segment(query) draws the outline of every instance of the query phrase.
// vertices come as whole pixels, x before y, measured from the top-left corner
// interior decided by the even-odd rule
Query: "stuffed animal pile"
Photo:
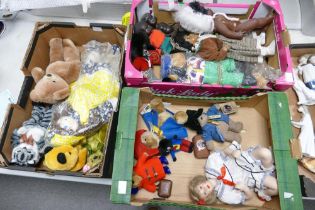
[[[172,177],[170,169],[173,164],[177,164],[176,153],[181,151],[191,153],[193,152],[196,159],[206,159],[204,171],[204,175],[193,177],[188,186],[189,194],[193,201],[200,205],[214,204],[218,200],[226,204],[240,204],[247,205],[254,202],[255,198],[260,199],[259,202],[270,201],[271,197],[278,194],[278,187],[276,178],[274,174],[275,167],[272,154],[269,149],[258,146],[249,148],[243,151],[241,149],[241,134],[244,128],[242,122],[232,120],[231,115],[237,112],[239,107],[235,102],[229,102],[214,104],[210,106],[207,110],[200,108],[196,110],[188,109],[184,111],[173,112],[171,104],[163,102],[161,98],[153,98],[148,104],[144,104],[140,109],[139,114],[142,118],[146,129],[141,129],[136,132],[135,137],[135,145],[134,150],[135,164],[133,170],[133,184],[132,193],[136,194],[142,189],[152,193],[156,193],[163,198],[167,198],[171,196],[172,181],[165,178]],[[227,147],[219,147],[214,142],[222,143],[227,142],[229,143]],[[188,139],[188,131],[197,134],[192,139]],[[169,162],[167,157],[170,153],[173,162]],[[160,192],[162,187],[163,192],[167,192],[166,195]]]
[[[113,113],[116,109],[120,89],[119,68],[121,53],[119,46],[114,44],[91,41],[82,46],[76,46],[70,39],[52,38],[49,42],[50,52],[49,50],[50,62],[45,71],[37,66],[30,71],[36,84],[30,94],[30,98],[33,102],[33,109],[31,118],[23,123],[22,127],[14,130],[12,138],[12,159],[11,163],[23,166],[39,166],[42,161],[47,170],[58,171],[80,171],[84,173],[89,173],[98,169],[104,160],[104,154],[103,149],[107,142],[107,136],[108,132],[107,125],[110,121]]]
[[[173,12],[174,24],[159,23],[156,17],[148,13],[144,14],[134,26],[131,43],[132,47],[132,53],[131,57],[133,65],[136,69],[142,72],[149,82],[154,82],[161,81],[165,82],[194,83],[216,85],[230,85],[235,87],[250,86],[257,86],[261,88],[266,88],[268,83],[275,80],[281,76],[280,70],[274,69],[267,65],[264,58],[275,54],[275,41],[271,42],[268,46],[264,46],[266,41],[266,35],[264,31],[268,25],[272,23],[273,17],[272,10],[267,17],[250,19],[242,21],[238,18],[232,17],[222,13],[215,13],[210,9],[206,9],[198,1],[194,1],[186,5],[180,5],[177,11]],[[273,72],[274,77],[270,77],[268,72]],[[255,33],[259,29],[259,34]]]

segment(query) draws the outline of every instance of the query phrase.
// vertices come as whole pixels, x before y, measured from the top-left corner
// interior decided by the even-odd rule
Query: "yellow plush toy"
[[[76,148],[69,145],[64,145],[62,146],[56,147],[54,148],[45,155],[44,165],[48,168],[52,170],[61,171],[71,170],[72,171],[79,171],[83,167],[86,162],[87,156],[87,149],[85,148],[81,148],[81,146],[76,147]]]

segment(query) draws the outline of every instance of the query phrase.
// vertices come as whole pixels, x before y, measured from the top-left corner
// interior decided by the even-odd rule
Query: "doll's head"
[[[164,105],[162,99],[160,98],[155,98],[151,100],[150,103],[151,108],[158,112],[159,113],[161,113],[165,111]]]
[[[150,13],[146,13],[142,16],[141,21],[141,22],[145,22],[153,27],[155,27],[157,23],[157,18],[151,14]]]
[[[203,113],[203,109],[201,108],[197,110],[187,110],[186,112],[188,116],[188,120],[187,121],[184,125],[189,128],[196,131],[198,135],[202,133],[202,126],[206,125],[205,124],[205,120],[207,116],[206,117]]]
[[[79,126],[78,122],[73,118],[69,116],[64,116],[62,117],[57,121],[57,126],[58,124],[61,129],[62,129],[74,131],[78,131],[77,130]]]
[[[145,131],[141,136],[141,142],[149,148],[157,148],[159,143],[159,137],[155,134],[154,133],[149,131]]]
[[[208,118],[206,114],[207,113],[203,113],[198,117],[198,121],[201,127],[202,127],[208,123]]]
[[[182,51],[195,51],[194,46],[194,44],[192,44],[188,41],[185,40],[189,37],[189,36],[191,33],[180,27],[174,33],[173,39],[175,43],[179,45],[182,49],[186,49],[184,50],[179,50]]]
[[[214,189],[215,187],[211,181],[207,180],[207,179],[205,176],[199,175],[197,176],[196,176],[190,181],[189,186],[189,192],[192,199],[200,205],[202,205],[211,204],[215,202],[217,198],[216,199],[216,194]]]
[[[166,139],[162,139],[159,143],[159,147],[158,148],[161,156],[166,156],[170,154],[173,148],[172,142],[171,141]]]
[[[186,112],[182,111],[179,111],[175,113],[174,117],[175,119],[178,124],[183,124],[187,122],[188,118],[188,116]]]
[[[184,36],[185,41],[189,42],[190,44],[195,45],[195,44],[198,40],[199,36],[200,35],[192,33]]]
[[[310,63],[314,65],[315,65],[315,55],[311,55],[308,59],[308,63]]]
[[[186,64],[186,58],[185,53],[181,53],[179,52],[180,53],[175,53],[170,55],[172,60],[172,65],[175,67],[180,68],[184,68]]]

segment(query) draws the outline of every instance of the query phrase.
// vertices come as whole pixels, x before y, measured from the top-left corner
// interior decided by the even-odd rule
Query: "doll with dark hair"
[[[146,13],[141,17],[140,21],[135,24],[133,28],[133,34],[131,42],[131,58],[133,65],[137,70],[142,71],[146,71],[150,69],[151,65],[159,64],[160,61],[161,51],[164,53],[170,53],[172,49],[172,46],[170,42],[170,36],[173,31],[173,27],[165,23],[157,23],[157,18],[150,13]]]
[[[174,15],[175,21],[180,23],[182,27],[189,31],[196,33],[210,33],[217,32],[228,38],[241,40],[245,34],[254,30],[263,28],[268,25],[274,20],[272,15],[262,18],[257,18],[251,19],[244,21],[240,21],[239,18],[230,17],[223,13],[215,13],[210,9],[205,9],[200,3],[195,1],[190,3],[189,6],[185,6],[179,9]]]

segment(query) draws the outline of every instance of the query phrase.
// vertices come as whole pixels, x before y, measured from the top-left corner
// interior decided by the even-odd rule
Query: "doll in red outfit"
[[[170,170],[169,170],[168,166],[163,166],[163,164],[168,164],[168,162],[162,161],[160,158],[156,157],[151,157],[151,159],[147,153],[143,153],[139,158],[136,165],[134,166],[133,183],[133,188],[137,187],[139,189],[143,188],[148,191],[151,192],[155,192],[157,188],[156,183],[165,178],[166,174],[170,174]]]

